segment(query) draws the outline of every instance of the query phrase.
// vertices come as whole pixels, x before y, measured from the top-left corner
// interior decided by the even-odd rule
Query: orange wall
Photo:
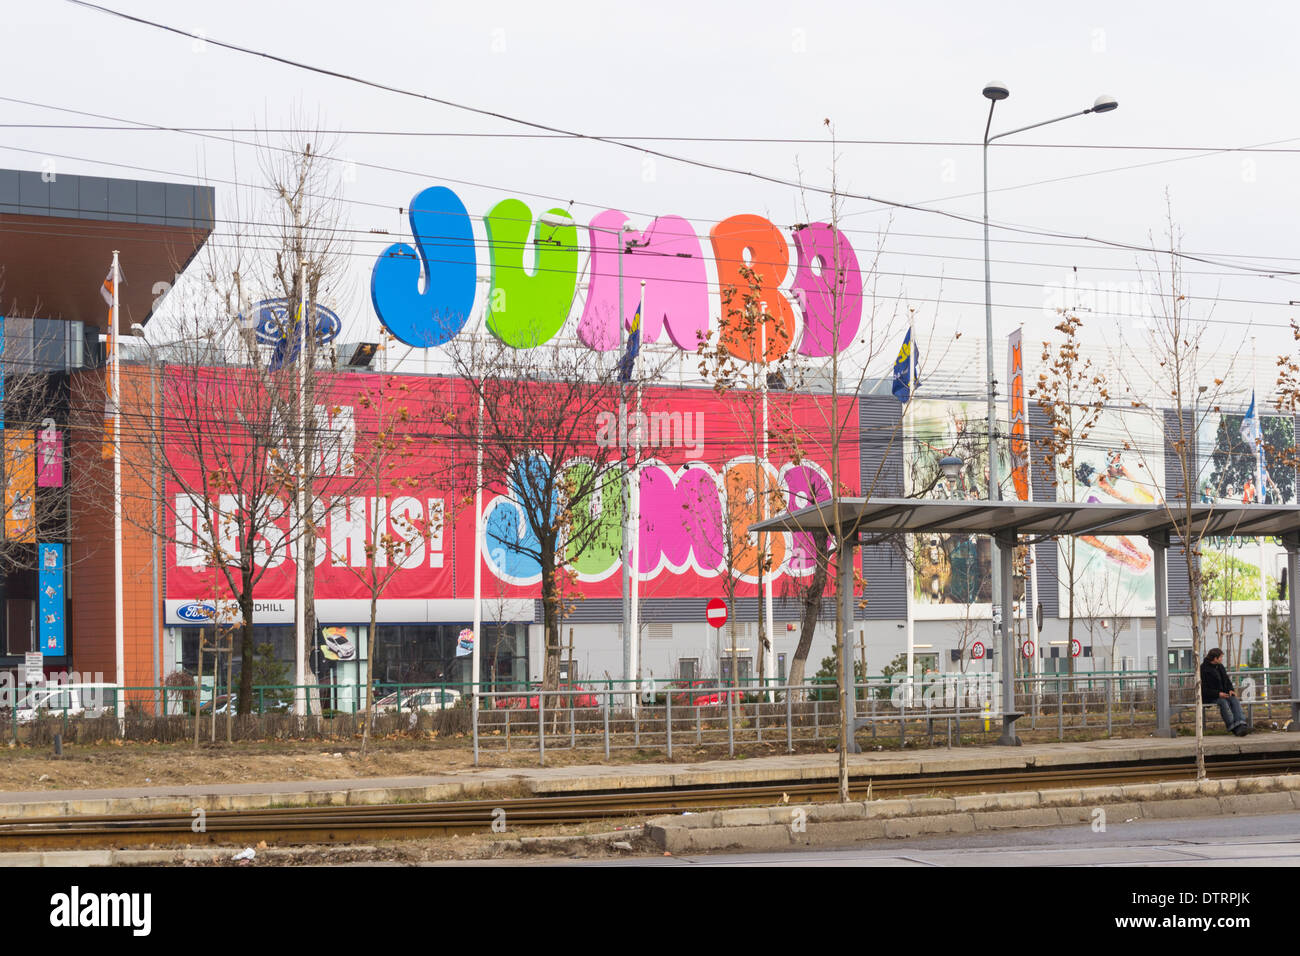
[[[68,478],[72,483],[72,538],[68,551],[69,635],[73,668],[81,674],[102,673],[104,681],[116,681],[113,527],[112,461],[103,459],[103,372],[81,372],[74,376],[72,434]],[[151,509],[148,476],[150,429],[146,419],[150,400],[148,368],[123,365],[122,374],[123,536],[125,681],[128,687],[154,685],[154,613],[157,608],[161,638],[162,602],[153,600],[151,536],[145,529]],[[171,669],[164,660],[161,666],[164,677]]]

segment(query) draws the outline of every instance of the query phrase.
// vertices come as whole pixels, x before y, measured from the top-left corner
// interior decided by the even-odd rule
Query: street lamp
[[[988,194],[988,146],[995,140],[1090,113],[1106,113],[1116,109],[1119,103],[1112,97],[1104,95],[1097,97],[1092,106],[1083,110],[990,136],[991,123],[996,103],[1009,97],[1009,87],[999,82],[990,82],[983,87],[982,95],[991,102],[983,142],[983,236],[985,281],[987,400],[989,477],[988,498],[989,502],[1000,499],[1000,484],[998,474],[998,448],[996,430],[996,415],[989,237]],[[1014,664],[1010,607],[1002,606],[1002,668],[1004,713],[1014,712]],[[995,537],[991,547],[992,569],[991,581],[993,601],[997,604],[1009,605],[1010,585],[1002,594],[999,548]]]
[[[617,437],[620,443],[620,454],[626,476],[622,484],[622,504],[623,524],[621,538],[624,679],[629,690],[632,710],[636,705],[636,651],[637,623],[634,619],[631,594],[631,563],[629,550],[631,533],[630,475],[626,459],[627,451],[625,433],[627,419],[626,408],[626,388],[620,377]],[[587,224],[587,229],[617,236],[618,292],[617,316],[618,320],[620,359],[626,350],[623,283],[623,255],[636,246],[635,242],[625,239],[625,234],[633,230],[627,224],[615,229]],[[538,217],[539,224],[556,229],[578,224],[571,218],[547,213]]]
[[[1116,109],[1119,103],[1112,97],[1104,95],[1097,97],[1092,107],[1083,110],[990,136],[991,122],[996,103],[1009,97],[1009,89],[1001,82],[989,82],[981,93],[991,102],[983,142],[983,231],[985,282],[986,328],[986,356],[988,397],[989,501],[1000,499],[998,471],[992,313],[988,202],[988,148],[991,142],[1022,132],[1091,113],[1106,113]]]

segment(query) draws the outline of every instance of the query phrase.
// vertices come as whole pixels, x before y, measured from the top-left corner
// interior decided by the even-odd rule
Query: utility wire
[[[67,0],[71,3],[108,15],[236,52],[381,91],[424,101],[545,132],[596,142],[712,171],[745,177],[802,191],[812,192],[835,199],[855,199],[903,210],[927,213],[974,225],[983,225],[983,220],[947,211],[814,185],[674,154],[607,137],[590,135],[454,101],[364,78],[342,71],[310,64],[274,54],[198,35],[163,23],[132,15],[83,0]],[[1217,262],[1175,250],[1166,250],[1105,238],[1002,224],[997,224],[997,228],[1017,233],[1079,240],[1130,251],[1169,255],[1210,265],[1267,273],[1279,271],[1256,266]],[[1299,271],[1285,274],[1300,275]]]

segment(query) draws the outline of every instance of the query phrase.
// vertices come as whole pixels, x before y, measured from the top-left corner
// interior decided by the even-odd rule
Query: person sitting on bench
[[[1201,666],[1202,700],[1204,704],[1218,704],[1222,717],[1228,730],[1238,736],[1244,736],[1250,732],[1250,728],[1246,720],[1239,700],[1223,664],[1223,651],[1219,648],[1212,648],[1208,652]]]

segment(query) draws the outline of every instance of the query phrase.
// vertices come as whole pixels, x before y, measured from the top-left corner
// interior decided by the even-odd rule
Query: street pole
[[[990,136],[991,123],[996,102],[1009,98],[1009,89],[1001,82],[989,82],[981,92],[991,102],[983,142],[983,239],[985,284],[987,398],[989,476],[988,501],[1000,500],[1000,483],[998,473],[998,455],[992,315],[988,201],[988,147],[995,140],[1090,113],[1103,113],[1113,111],[1118,105],[1116,100],[1105,95],[1097,97],[1092,107],[1069,114]],[[991,599],[996,607],[1001,599],[1002,592],[1000,579],[1003,569],[999,553],[999,544],[994,537],[991,548]],[[1003,604],[1001,614],[1010,627],[1011,608]],[[995,620],[993,627],[993,641],[997,639],[997,624]]]
[[[1267,579],[1265,571],[1265,537],[1261,536],[1259,540],[1259,573],[1262,662],[1265,673],[1264,678],[1263,697],[1266,701],[1268,697],[1268,670],[1270,666],[1270,653],[1267,617]],[[1256,485],[1256,501],[1263,504],[1268,500],[1264,482],[1264,471],[1262,464],[1263,448],[1258,444],[1253,450],[1255,462]],[[1256,404],[1255,413],[1258,433],[1262,435],[1262,423],[1261,406],[1258,400],[1255,338],[1252,334],[1252,396]],[[1242,662],[1238,661],[1236,666],[1240,667]]]
[[[631,480],[627,457],[628,444],[626,387],[620,368],[619,381],[618,437],[623,475],[621,486],[622,520],[621,546],[622,580],[623,677],[625,690],[630,690],[630,709],[635,710],[636,702],[632,633],[632,617],[630,575],[630,486]],[[623,238],[621,229],[615,233],[618,274],[617,322],[619,334],[619,356],[621,362],[626,346],[626,337],[624,324],[623,253]]]
[[[639,525],[640,509],[639,468],[641,449],[641,434],[639,425],[642,420],[642,392],[637,375],[637,356],[633,356],[630,376],[636,390],[636,428],[633,436],[635,440],[630,490],[630,499],[632,503],[631,526],[632,531],[630,552],[631,608],[630,612],[632,645],[633,677],[639,691],[641,674],[641,664],[639,612]],[[638,310],[644,323],[644,298],[646,281],[641,280]]]
[[[772,580],[775,570],[766,568],[770,546],[770,535],[760,532],[759,536],[761,541],[760,572],[763,576],[763,624],[760,630],[759,653],[762,659],[761,677],[765,687],[769,686],[774,675],[775,641],[773,623]],[[762,416],[761,460],[756,460],[756,480],[758,484],[758,520],[765,520],[767,516],[766,496],[766,464],[769,459],[768,436],[769,424],[767,359],[766,354],[766,301],[760,304],[760,351],[763,364],[761,386]]]
[[[303,484],[306,472],[307,454],[305,446],[306,427],[305,394],[305,341],[307,317],[307,264],[304,260],[301,264],[299,315],[296,332],[305,337],[299,348],[296,362],[297,378],[297,422],[298,466],[297,487],[297,532],[295,536],[296,589],[295,640],[295,714],[300,717],[305,716],[306,706],[305,643],[306,639],[305,556],[303,529],[305,521],[305,489]],[[286,345],[286,352],[291,347],[291,343]],[[251,662],[245,662],[245,666],[251,666]]]
[[[122,695],[125,684],[124,638],[123,545],[121,435],[120,345],[118,331],[120,327],[120,288],[121,280],[118,250],[114,250],[112,263],[113,275],[113,300],[111,338],[112,345],[111,370],[114,405],[113,414],[114,428],[113,441],[114,553],[114,619],[117,693]],[[119,716],[123,704],[119,703]]]

